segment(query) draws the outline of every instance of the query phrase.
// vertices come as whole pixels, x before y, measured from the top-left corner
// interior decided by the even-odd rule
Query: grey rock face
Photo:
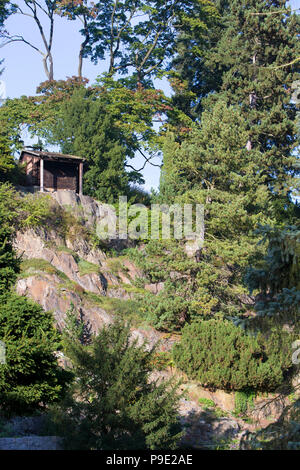
[[[16,438],[0,438],[0,450],[61,450],[61,439],[56,436],[38,436],[33,435],[29,436]]]

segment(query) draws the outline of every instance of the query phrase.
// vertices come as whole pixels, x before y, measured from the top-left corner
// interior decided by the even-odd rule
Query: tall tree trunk
[[[89,33],[87,27],[87,19],[85,15],[83,15],[83,17],[82,21],[84,25],[84,30],[85,38],[83,42],[81,43],[79,52],[78,71],[78,76],[81,80],[82,78],[83,60],[84,56],[84,52],[86,47],[88,43],[90,38]]]
[[[50,52],[44,56],[43,60],[43,64],[44,70],[48,80],[53,80],[54,78],[54,74],[53,59],[51,54]]]
[[[251,109],[256,108],[257,96],[255,91],[253,90],[249,95],[249,104]],[[251,139],[251,138],[247,141],[246,147],[248,151],[252,150],[253,146]],[[255,53],[252,58],[252,63],[255,69],[256,63],[256,57],[257,57],[256,53]],[[255,71],[254,74],[255,76]]]
[[[54,78],[54,68],[52,55],[50,52],[49,57],[49,80],[53,80]]]

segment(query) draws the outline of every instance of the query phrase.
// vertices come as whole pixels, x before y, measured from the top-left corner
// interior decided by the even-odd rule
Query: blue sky
[[[1,78],[5,83],[7,97],[11,98],[18,97],[22,95],[35,95],[37,85],[46,79],[43,68],[41,55],[21,42],[16,42],[1,49],[0,53],[0,57],[5,59],[4,64],[5,69]],[[54,79],[64,79],[68,76],[77,75],[78,59],[79,48],[82,37],[79,32],[81,25],[79,22],[71,21],[57,17],[55,21],[55,30],[53,47],[54,67]],[[7,29],[12,32],[21,32],[24,37],[29,39],[32,43],[42,47],[38,29],[31,19],[20,15],[13,15],[7,22]],[[92,64],[89,60],[85,59],[83,69],[83,75],[93,83],[98,75],[107,70],[106,62],[101,62],[96,65]],[[160,172],[160,168],[147,165],[143,172],[146,183],[143,187],[147,190],[158,187]],[[144,162],[141,157],[133,159],[130,163],[137,168],[141,168]],[[159,158],[153,160],[154,163],[161,163]],[[167,85],[161,84],[165,91],[167,91]],[[24,136],[25,143],[29,144]]]
[[[38,84],[46,79],[42,64],[41,56],[36,52],[24,44],[20,43],[13,43],[1,49],[0,57],[5,59],[4,65],[5,69],[1,79],[5,82],[6,88],[6,95],[11,98],[18,97],[22,95],[34,95]],[[54,71],[55,79],[61,79],[77,74],[77,60],[81,36],[78,31],[80,26],[73,21],[69,21],[56,17],[53,49],[54,63]],[[41,41],[36,25],[32,21],[32,19],[19,15],[14,15],[7,21],[7,29],[12,32],[21,33],[33,43],[40,45]],[[83,75],[93,83],[96,77],[104,71],[107,70],[105,62],[94,65],[88,60],[84,60]],[[159,183],[159,176],[160,172],[159,168],[153,167],[148,165],[143,172],[146,181],[145,188],[149,190],[152,187],[157,188]],[[295,8],[300,8],[300,0],[291,0],[290,4]],[[165,83],[158,84],[167,93],[169,90]],[[141,166],[142,160],[138,159],[134,163],[137,167]],[[21,4],[23,1],[15,2]]]

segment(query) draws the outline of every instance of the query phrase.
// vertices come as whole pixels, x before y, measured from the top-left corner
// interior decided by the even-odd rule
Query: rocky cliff
[[[88,196],[80,196],[70,191],[59,191],[51,195],[51,210],[53,214],[58,214],[57,221],[46,226],[24,230],[17,232],[14,242],[15,249],[22,258],[21,271],[17,284],[17,290],[19,294],[28,296],[41,305],[45,310],[53,312],[58,328],[63,328],[66,314],[72,304],[95,333],[104,325],[112,322],[116,314],[131,319],[135,309],[135,294],[142,291],[135,286],[135,280],[143,275],[138,268],[125,256],[114,256],[106,254],[111,247],[118,251],[126,246],[124,241],[114,241],[99,248],[99,243],[95,243],[95,227],[98,221],[107,216],[105,207]],[[214,440],[226,440],[240,436],[240,422],[226,415],[216,416],[204,411],[198,403],[198,397],[191,397],[182,399],[179,410],[183,427],[187,430],[184,440],[185,445],[209,448],[215,445]],[[146,340],[149,348],[158,342],[160,351],[169,350],[178,338],[160,333],[150,326],[133,320],[132,337],[137,338],[140,344]],[[146,290],[156,293],[164,288],[163,283],[144,286]],[[169,377],[170,371],[154,373],[153,380]]]
[[[57,326],[63,328],[65,315],[72,304],[96,333],[103,325],[112,321],[115,315],[115,311],[131,309],[135,293],[141,291],[134,286],[134,280],[142,275],[135,265],[124,256],[107,256],[105,251],[96,246],[94,237],[96,224],[103,217],[107,217],[107,212],[104,206],[87,196],[80,196],[70,191],[57,191],[51,195],[51,209],[53,213],[63,210],[70,217],[68,230],[61,231],[59,226],[46,226],[17,232],[14,242],[15,249],[22,258],[22,271],[17,283],[17,290],[19,294],[28,296],[37,302],[45,309],[53,312]],[[148,326],[137,325],[132,331],[132,335],[142,341],[147,340],[150,346],[160,341],[162,349],[168,349],[173,342],[172,339],[165,339],[163,335]],[[125,242],[112,240],[109,244],[103,246],[105,250],[112,248],[119,249],[125,246]],[[154,291],[159,287],[154,285],[147,285],[147,289]]]

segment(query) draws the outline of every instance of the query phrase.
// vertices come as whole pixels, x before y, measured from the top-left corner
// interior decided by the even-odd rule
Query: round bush
[[[212,320],[195,322],[184,327],[181,342],[173,347],[173,356],[176,366],[187,374],[189,378],[200,382],[202,386],[210,388],[218,388],[226,390],[241,390],[250,389],[258,391],[272,391],[282,383],[286,372],[292,367],[290,353],[292,340],[290,334],[273,330],[266,336],[259,334],[255,336],[245,333],[241,328],[226,320]]]

